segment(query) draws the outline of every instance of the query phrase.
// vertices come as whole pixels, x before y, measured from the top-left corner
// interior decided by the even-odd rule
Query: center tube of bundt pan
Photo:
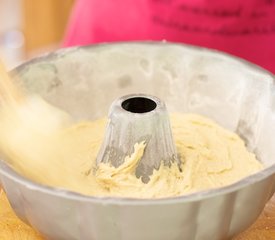
[[[109,163],[115,167],[119,166],[124,163],[125,158],[133,153],[135,144],[138,143],[145,142],[146,146],[143,155],[138,164],[136,170],[136,177],[141,178],[144,183],[148,182],[154,170],[159,170],[161,164],[163,164],[170,167],[173,162],[177,162],[180,165],[173,138],[168,113],[164,102],[157,97],[144,94],[133,94],[124,96],[114,101],[111,106],[109,112],[109,119],[103,143],[97,157],[97,164],[102,163]]]

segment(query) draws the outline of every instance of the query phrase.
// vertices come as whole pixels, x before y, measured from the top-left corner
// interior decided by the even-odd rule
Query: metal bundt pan
[[[229,239],[252,224],[256,219],[275,190],[275,148],[273,139],[275,135],[275,97],[274,76],[254,65],[219,52],[184,45],[158,42],[148,42],[146,43],[123,43],[96,45],[85,47],[65,49],[43,56],[26,63],[14,70],[13,74],[20,77],[18,81],[30,92],[39,93],[49,102],[69,112],[76,119],[94,119],[105,116],[112,101],[121,96],[139,92],[156,96],[164,100],[169,111],[200,113],[213,119],[223,126],[236,132],[244,138],[250,150],[254,151],[265,166],[265,169],[230,186],[174,198],[149,200],[113,198],[96,198],[40,185],[20,176],[2,161],[0,161],[0,180],[11,204],[17,215],[44,235],[46,239],[57,240],[141,240],[204,240],[208,239],[215,240]]]

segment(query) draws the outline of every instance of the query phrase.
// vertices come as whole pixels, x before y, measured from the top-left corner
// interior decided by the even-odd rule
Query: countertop
[[[43,238],[34,230],[25,224],[16,217],[9,204],[6,197],[4,191],[0,189],[0,240],[42,240]],[[275,240],[275,194],[267,204],[264,210],[258,219],[250,228],[233,239],[234,240]]]

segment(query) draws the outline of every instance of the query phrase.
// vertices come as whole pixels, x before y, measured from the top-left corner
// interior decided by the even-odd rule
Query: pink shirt
[[[275,73],[275,0],[251,0],[247,1],[237,0],[135,0],[78,0],[74,8],[63,46],[84,45],[103,42],[143,40],[163,40],[186,43],[221,50],[251,61]]]

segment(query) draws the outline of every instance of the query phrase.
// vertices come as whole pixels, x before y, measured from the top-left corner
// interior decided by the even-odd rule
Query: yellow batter
[[[145,198],[156,198],[176,196],[198,191],[229,185],[263,168],[262,164],[256,160],[255,155],[246,149],[243,141],[235,134],[219,126],[212,121],[202,116],[191,114],[171,114],[171,123],[178,153],[182,156],[182,173],[175,164],[171,168],[162,165],[158,171],[154,171],[149,183],[145,184],[135,176],[135,169],[144,152],[146,145],[142,142],[135,144],[133,153],[125,158],[124,164],[117,168],[102,163],[97,167],[95,163],[96,156],[103,139],[107,119],[102,119],[95,121],[72,124],[69,117],[64,113],[50,106],[37,97],[29,100],[24,104],[14,109],[3,110],[0,114],[0,149],[6,160],[21,174],[35,181],[43,184],[67,189],[85,194],[96,196],[111,196]]]

